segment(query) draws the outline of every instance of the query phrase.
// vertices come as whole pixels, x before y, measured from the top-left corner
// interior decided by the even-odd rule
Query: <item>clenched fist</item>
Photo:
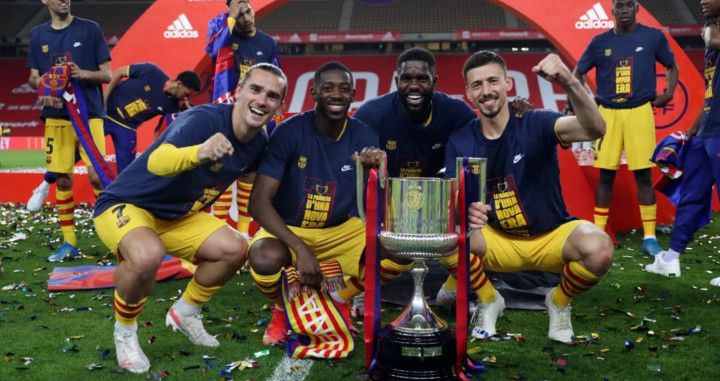
[[[234,153],[234,149],[231,143],[222,133],[218,132],[206,140],[200,147],[198,151],[198,157],[201,162],[216,161],[226,155],[231,155]]]

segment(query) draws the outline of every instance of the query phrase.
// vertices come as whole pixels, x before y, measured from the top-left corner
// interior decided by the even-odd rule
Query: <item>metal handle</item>
[[[356,196],[359,216],[364,224],[366,221],[363,201],[364,187],[364,169],[361,162],[360,155],[356,156]],[[379,166],[378,175],[378,179],[381,189],[385,189],[387,174],[387,155],[383,150],[383,157]]]

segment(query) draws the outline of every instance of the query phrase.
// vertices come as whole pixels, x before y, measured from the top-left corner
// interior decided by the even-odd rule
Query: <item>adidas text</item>
[[[175,30],[171,31],[169,30],[164,32],[164,37],[167,38],[198,38],[199,34],[197,31],[193,30]]]
[[[574,24],[576,29],[609,29],[615,27],[614,21],[610,20],[588,20],[584,21],[578,21]]]

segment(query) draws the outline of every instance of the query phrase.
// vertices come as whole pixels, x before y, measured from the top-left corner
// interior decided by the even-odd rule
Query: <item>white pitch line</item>
[[[314,362],[311,360],[294,359],[284,356],[282,361],[275,369],[274,373],[267,381],[301,381],[306,378]],[[297,369],[293,371],[290,367],[297,367]]]

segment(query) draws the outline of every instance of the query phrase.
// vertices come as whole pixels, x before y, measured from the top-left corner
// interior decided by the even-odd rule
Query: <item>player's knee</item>
[[[250,267],[257,273],[261,275],[270,275],[278,273],[287,262],[289,253],[282,243],[275,239],[263,239],[253,243],[249,250],[249,257]]]
[[[598,230],[586,236],[582,241],[581,253],[583,258],[583,262],[587,264],[589,270],[597,275],[605,274],[609,269],[612,263],[614,254],[614,248],[610,237],[605,233],[597,229]]]
[[[248,244],[246,240],[240,237],[232,236],[232,239],[228,239],[223,241],[220,246],[220,255],[229,266],[236,269],[240,269],[245,263]]]
[[[57,174],[57,188],[64,191],[71,190],[72,188],[73,183],[73,179],[71,175],[67,174]]]
[[[137,245],[132,248],[132,252],[124,254],[126,258],[129,259],[132,270],[140,277],[152,277],[153,279],[165,256],[166,251],[163,245],[157,241],[152,243],[146,243],[141,245]]]

